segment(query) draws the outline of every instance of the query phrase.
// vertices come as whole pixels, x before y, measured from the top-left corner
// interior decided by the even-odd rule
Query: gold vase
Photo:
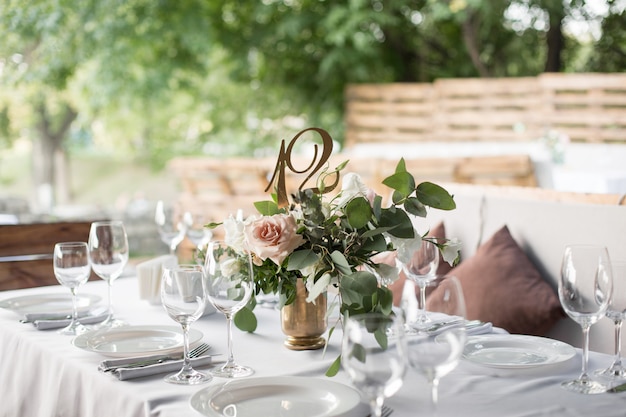
[[[310,350],[319,349],[325,346],[325,339],[321,337],[326,330],[327,324],[326,320],[327,302],[327,298],[325,293],[319,295],[314,303],[308,303],[306,300],[308,294],[303,279],[298,279],[296,286],[296,297],[293,303],[285,306],[281,310],[281,315],[282,331],[287,337],[284,343],[286,347],[292,350]]]

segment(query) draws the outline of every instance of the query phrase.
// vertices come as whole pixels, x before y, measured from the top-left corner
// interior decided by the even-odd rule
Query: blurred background
[[[533,77],[545,72],[624,72],[626,68],[626,0],[251,0],[2,0],[0,8],[0,213],[16,214],[22,222],[82,217],[120,217],[151,226],[156,200],[175,201],[180,185],[166,164],[176,156],[276,156],[282,139],[288,140],[305,127],[320,126],[330,132],[339,150],[344,142],[344,90],[348,83],[429,82],[442,78]],[[167,251],[157,239],[154,243],[130,244],[137,251]]]

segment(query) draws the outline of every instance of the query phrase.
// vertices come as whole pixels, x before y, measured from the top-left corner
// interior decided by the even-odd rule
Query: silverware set
[[[163,363],[168,361],[183,360],[183,354],[179,353],[177,354],[152,356],[132,362],[115,365],[110,365],[100,364],[99,370],[103,372],[110,372],[120,368],[128,369],[131,368],[138,368],[151,365]],[[196,358],[201,356],[208,351],[212,347],[206,343],[202,343],[189,352],[189,358]],[[210,356],[217,356],[214,354]]]

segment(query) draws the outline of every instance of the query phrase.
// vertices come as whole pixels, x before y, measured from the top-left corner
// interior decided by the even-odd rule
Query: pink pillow
[[[553,288],[545,281],[528,257],[511,235],[507,226],[504,226],[486,242],[480,246],[474,256],[463,261],[449,272],[461,281],[466,301],[468,320],[476,319],[491,323],[495,326],[503,328],[512,333],[542,336],[546,334],[558,320],[565,316],[557,295]]]

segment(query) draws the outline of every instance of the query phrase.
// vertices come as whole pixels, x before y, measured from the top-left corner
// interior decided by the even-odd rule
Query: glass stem
[[[230,314],[225,314],[226,319],[227,323],[227,339],[228,357],[227,362],[224,366],[226,367],[234,365],[233,345],[232,336],[232,315]]]
[[[432,412],[432,416],[437,416],[438,402],[438,393],[439,379],[435,377],[431,383],[431,394]]]
[[[580,379],[583,381],[589,381],[588,372],[588,367],[589,345],[589,333],[590,325],[582,325],[583,339],[583,346],[582,365],[582,369]]]
[[[77,299],[76,288],[70,288],[70,289],[72,296],[72,322],[74,323],[78,320],[78,316]]]
[[[620,318],[619,320],[615,320],[615,346],[614,348],[615,352],[615,356],[614,365],[621,365],[621,333],[622,321]]]
[[[426,296],[426,286],[420,283],[418,286],[420,292],[419,297],[419,303],[418,308],[423,311],[425,310]]]
[[[384,401],[384,397],[382,394],[371,399],[370,401],[371,417],[381,417],[382,413],[382,408]]]
[[[189,331],[189,324],[183,322],[182,326],[183,334],[183,365],[182,372],[187,372],[191,370],[191,365],[189,355],[189,339],[188,335]]]
[[[107,320],[110,321],[113,319],[113,311],[112,290],[112,281],[110,278],[107,282],[108,292],[108,316]]]

